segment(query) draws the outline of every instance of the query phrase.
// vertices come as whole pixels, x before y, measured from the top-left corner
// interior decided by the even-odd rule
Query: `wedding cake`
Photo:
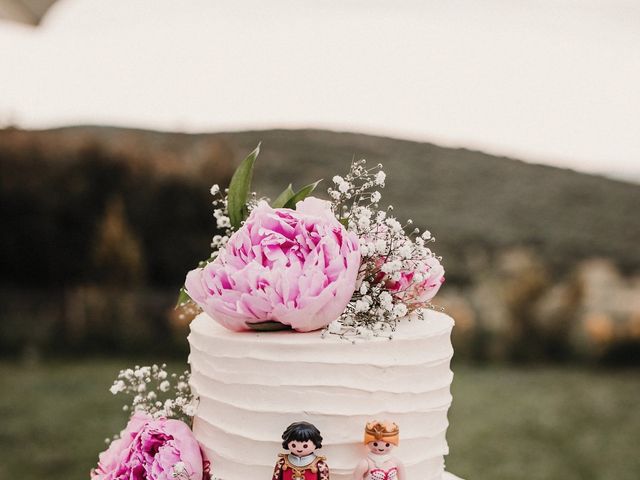
[[[451,402],[450,387],[452,379],[449,363],[453,352],[450,341],[453,320],[445,314],[431,311],[424,320],[402,321],[391,339],[377,337],[352,343],[331,335],[323,337],[317,332],[303,333],[281,332],[233,332],[222,327],[205,314],[200,315],[191,323],[190,346],[191,383],[200,399],[193,427],[195,435],[212,463],[214,476],[224,480],[271,479],[275,453],[279,451],[281,430],[294,420],[305,420],[317,426],[323,434],[323,446],[319,453],[326,457],[334,480],[352,480],[354,468],[363,454],[362,427],[373,418],[391,419],[401,427],[401,440],[396,454],[404,461],[409,480],[441,480],[444,469],[443,455],[449,453],[445,436],[448,423],[447,411]]]
[[[220,233],[212,238],[212,255],[188,273],[177,306],[194,314],[188,338],[190,371],[170,375],[162,364],[122,370],[110,391],[132,395],[132,403],[123,407],[132,413],[126,428],[111,442],[91,474],[93,480],[122,480],[134,478],[192,480],[438,480],[452,478],[444,469],[450,395],[453,320],[430,302],[444,281],[442,261],[429,247],[434,240],[429,231],[412,228],[410,219],[403,224],[391,214],[392,208],[378,207],[386,176],[380,164],[369,168],[364,160],[354,161],[345,176],[334,175],[325,200],[310,195],[319,182],[294,190],[290,184],[275,200],[261,198],[249,190],[258,148],[240,164],[227,190],[212,186],[214,216]]]

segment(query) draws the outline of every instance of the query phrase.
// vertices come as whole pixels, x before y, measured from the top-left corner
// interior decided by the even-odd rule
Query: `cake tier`
[[[309,421],[319,428],[324,440],[320,454],[326,456],[333,480],[350,480],[354,467],[366,453],[362,444],[364,423],[375,419],[395,421],[400,427],[400,445],[394,453],[405,463],[409,480],[440,480],[444,467],[443,455],[449,452],[445,438],[452,376],[449,365],[452,354],[450,336],[453,320],[442,313],[428,312],[426,320],[401,321],[392,341],[384,338],[357,339],[355,344],[333,335],[322,338],[319,332],[304,333],[284,332],[233,332],[223,328],[205,314],[199,315],[192,323],[189,338],[192,389],[201,397],[194,423],[194,432],[212,463],[214,477],[225,480],[270,480],[277,455],[281,450],[281,434],[289,424],[296,421]]]

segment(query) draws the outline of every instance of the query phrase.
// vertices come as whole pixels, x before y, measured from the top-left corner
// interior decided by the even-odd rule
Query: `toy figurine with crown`
[[[395,423],[389,422],[372,421],[365,426],[364,443],[368,451],[368,456],[358,464],[354,472],[353,480],[406,480],[406,475],[403,463],[397,458],[391,454],[392,450],[399,445],[399,428]]]

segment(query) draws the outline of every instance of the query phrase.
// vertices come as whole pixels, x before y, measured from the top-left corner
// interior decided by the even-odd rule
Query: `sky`
[[[638,181],[640,173],[640,2],[629,0],[467,0],[461,1],[397,0],[215,0],[63,0],[54,6],[38,29],[0,21],[0,123],[36,128],[78,124],[104,124],[190,132],[282,127],[312,127],[372,133],[469,148]]]

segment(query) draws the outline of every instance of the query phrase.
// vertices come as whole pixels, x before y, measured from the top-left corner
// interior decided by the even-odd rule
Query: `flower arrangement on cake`
[[[381,335],[391,336],[398,321],[404,318],[421,317],[444,281],[444,271],[439,258],[428,246],[434,239],[429,232],[413,228],[411,219],[403,225],[392,214],[393,208],[380,209],[381,193],[386,177],[381,164],[368,168],[365,160],[354,161],[345,176],[335,175],[328,191],[329,201],[311,196],[320,181],[294,191],[290,184],[273,202],[250,191],[253,167],[259,152],[259,146],[242,163],[232,178],[229,188],[223,191],[216,184],[212,188],[217,226],[225,232],[213,238],[211,256],[188,274],[178,302],[184,306],[190,302],[227,328],[234,330],[273,330],[287,328],[302,332],[324,328],[330,334]]]
[[[105,439],[109,447],[100,454],[98,464],[91,472],[91,480],[117,480],[150,479],[209,480],[209,464],[191,430],[191,419],[195,413],[196,401],[190,391],[189,383],[189,371],[182,374],[169,374],[164,365],[137,366],[133,369],[122,370],[109,390],[115,395],[122,393],[131,396],[131,403],[124,406],[122,410],[131,412],[131,416],[124,430],[110,439]]]
[[[413,227],[411,219],[403,224],[394,217],[392,207],[379,207],[386,178],[382,165],[368,167],[365,160],[353,161],[346,175],[333,177],[325,200],[312,196],[320,180],[295,191],[290,184],[275,200],[260,197],[251,190],[254,165],[259,153],[259,145],[239,166],[226,190],[214,185],[211,189],[216,224],[221,233],[213,237],[211,255],[188,273],[178,300],[178,307],[204,313],[231,332],[263,332],[285,330],[304,332],[318,331],[318,336],[335,335],[355,342],[368,337],[393,337],[399,322],[422,319],[444,280],[444,271],[439,258],[428,246],[435,240],[430,233]],[[125,429],[111,440],[91,473],[92,480],[156,479],[207,480],[216,472],[192,432],[193,417],[197,414],[198,400],[190,391],[190,372],[169,375],[165,366],[151,365],[121,371],[110,389],[112,393],[129,395],[132,401],[123,409],[131,414]],[[287,467],[302,478],[330,478],[324,457],[316,457],[313,451],[323,443],[319,430],[308,422],[297,422],[290,425],[283,435],[283,447],[291,452],[281,457],[274,472],[274,478],[288,478]],[[398,443],[398,427],[394,423],[374,422],[373,426],[392,425],[390,432],[366,429],[365,442],[374,453],[381,455]],[[404,468],[399,460],[388,460],[385,455],[381,464],[401,480],[405,480]],[[373,472],[385,472],[376,462],[365,461],[356,468],[363,476]]]

